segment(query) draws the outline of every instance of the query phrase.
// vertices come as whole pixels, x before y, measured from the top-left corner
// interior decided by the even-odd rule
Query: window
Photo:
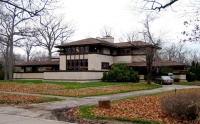
[[[102,62],[102,69],[109,69],[109,63],[107,62]]]
[[[66,62],[67,66],[67,70],[88,70],[88,60],[84,59],[82,60],[69,60]]]
[[[67,53],[70,54],[71,52],[71,48],[67,48]]]
[[[86,46],[85,49],[85,53],[88,53],[89,51],[89,46]]]
[[[80,47],[80,53],[84,53],[84,47]]]
[[[32,67],[25,67],[25,72],[32,72]]]
[[[71,53],[75,53],[75,47],[72,47],[71,49]]]
[[[76,47],[76,53],[79,53],[80,52],[79,47]]]

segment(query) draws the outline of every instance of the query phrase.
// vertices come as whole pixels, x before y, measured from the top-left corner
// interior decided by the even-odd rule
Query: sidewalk
[[[146,95],[173,90],[177,89],[177,93],[179,89],[196,88],[200,88],[200,86],[192,86],[172,85],[163,85],[163,87],[161,88],[154,89],[150,90],[146,90],[138,91],[123,93],[107,95],[100,96],[96,96],[80,98],[74,98],[70,97],[62,101],[53,102],[37,104],[32,104],[24,106],[1,106],[0,109],[0,124],[26,124],[24,123],[32,124],[30,123],[38,124],[47,124],[45,123],[52,124],[63,124],[61,123],[70,124],[66,122],[50,121],[52,120],[56,120],[55,116],[52,116],[52,112],[63,110],[84,105],[91,105],[98,104],[99,99],[100,100],[112,100],[110,101],[131,97]],[[23,93],[24,96],[27,93]],[[48,119],[50,120],[48,122],[47,118]],[[26,95],[30,95],[32,94],[28,94]],[[30,122],[29,121],[30,118]]]
[[[0,124],[72,124],[72,123],[57,121],[53,120],[41,119],[36,118],[26,117],[15,115],[0,114]]]

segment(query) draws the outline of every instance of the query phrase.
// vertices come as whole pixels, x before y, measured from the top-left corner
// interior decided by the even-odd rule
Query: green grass
[[[141,90],[148,90],[162,87],[163,86],[158,84],[154,84],[148,85],[148,84],[143,82],[139,83],[135,83],[117,82],[87,82],[83,83],[77,82],[44,82],[40,80],[15,80],[13,81],[0,81],[0,83],[17,83],[25,85],[43,84],[55,84],[64,86],[65,87],[60,90],[66,90],[68,89],[77,90],[77,92],[83,92],[85,89],[79,91],[80,88],[85,88],[94,87],[94,88],[98,87],[98,91],[100,87],[110,86],[109,88],[115,88],[111,86],[117,86],[116,85],[121,87],[122,86],[129,86],[135,88],[133,89],[126,89],[110,92],[103,92],[105,91],[99,92],[101,91],[91,94],[80,94],[76,96],[77,95],[65,94],[54,94],[54,90],[53,93],[48,93],[41,91],[38,92],[38,94],[56,95],[66,96],[75,97],[79,97],[96,96],[120,93],[129,92]]]
[[[116,120],[126,122],[124,121],[129,122],[131,122],[141,124],[161,124],[158,122],[152,121],[141,119],[137,119],[136,117],[136,119],[120,118],[107,117],[103,116],[102,117],[98,117],[92,114],[91,113],[90,111],[94,108],[98,106],[96,105],[92,105],[94,106],[81,106],[79,110],[80,110],[80,114],[78,115],[80,119],[81,118],[96,119],[101,119],[110,120],[114,120],[112,119]]]
[[[107,82],[83,82],[85,83],[77,82],[47,82],[40,80],[16,80],[10,81],[0,80],[0,84],[2,82],[10,82],[24,84],[53,84],[62,85],[66,86],[65,89],[76,89],[80,88],[93,87],[99,87],[103,86],[116,85],[123,84],[123,83]]]
[[[192,82],[179,82],[175,84],[182,85],[199,85],[200,87],[200,81],[196,81]]]

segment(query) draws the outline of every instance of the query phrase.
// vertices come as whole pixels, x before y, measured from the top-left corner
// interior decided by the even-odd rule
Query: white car
[[[171,85],[174,81],[174,79],[172,77],[168,76],[161,76],[160,78],[156,78],[155,81],[155,83],[164,84],[170,84]]]

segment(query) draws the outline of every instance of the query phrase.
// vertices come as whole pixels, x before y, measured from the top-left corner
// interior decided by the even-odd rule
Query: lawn
[[[43,94],[54,95],[65,96],[76,97],[95,96],[109,94],[119,93],[126,92],[141,90],[145,90],[157,88],[162,87],[162,85],[155,84],[149,85],[148,85],[145,83],[123,83],[103,82],[90,82],[86,83],[68,82],[47,82],[37,81],[17,80],[15,81],[10,82],[8,81],[5,82],[1,81],[0,84],[0,91],[19,92],[32,93]]]
[[[132,98],[120,100],[111,103],[111,108],[109,109],[101,108],[97,106],[84,106],[74,111],[75,114],[78,119],[82,118],[99,119],[117,120],[124,121],[128,121],[136,123],[154,123],[179,124],[177,123],[184,124],[195,123],[199,123],[198,119],[193,121],[185,120],[179,118],[173,117],[171,117],[162,113],[160,99],[161,101],[161,98],[175,92],[169,92],[165,93],[162,93],[153,95],[143,96]],[[189,89],[185,90],[179,90],[178,92],[182,93],[189,92],[199,92],[200,94],[200,89]],[[67,111],[65,115],[67,115]]]
[[[175,84],[182,85],[193,85],[200,86],[200,81],[196,81],[192,82],[179,82]]]
[[[25,104],[40,103],[46,102],[59,101],[63,99],[53,98],[42,97],[34,96],[18,95],[12,94],[8,94],[0,93],[0,104],[3,105],[12,105],[21,104]]]

